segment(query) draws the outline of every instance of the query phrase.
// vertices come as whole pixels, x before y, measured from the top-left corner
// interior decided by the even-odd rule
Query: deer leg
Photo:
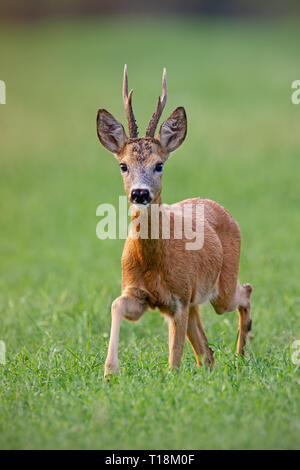
[[[200,356],[205,355],[205,363],[211,367],[213,367],[214,362],[213,353],[212,349],[209,347],[202,323],[199,310],[199,306],[191,306],[189,310],[189,314],[187,330],[187,337],[194,351],[196,360],[198,366],[203,366],[200,360]]]
[[[250,297],[252,292],[252,288],[250,284],[243,284],[245,285],[239,286],[241,291],[240,304],[238,305],[239,323],[239,333],[237,347],[237,353],[243,355],[244,355],[244,346],[245,348],[248,333],[251,329],[252,325],[252,320],[250,315],[251,309]]]
[[[146,308],[145,303],[134,297],[123,295],[115,299],[112,304],[111,313],[112,316],[111,331],[108,352],[105,364],[105,368],[104,377],[110,374],[114,374],[118,372],[118,349],[120,326],[122,317],[132,321],[137,321],[143,314]]]
[[[231,297],[220,296],[217,300],[219,303],[214,302],[213,305],[215,309],[218,314],[222,314],[226,312],[230,312],[236,309],[238,310],[239,318],[239,333],[237,347],[237,353],[243,355],[244,355],[244,346],[245,348],[248,333],[251,329],[252,325],[252,320],[250,315],[251,307],[250,299],[252,291],[251,285],[249,284],[240,285],[238,281],[237,281],[234,295]]]
[[[169,363],[170,367],[179,371],[180,365],[180,361],[182,356],[187,329],[189,311],[187,307],[181,309],[181,313],[177,313],[169,319]]]

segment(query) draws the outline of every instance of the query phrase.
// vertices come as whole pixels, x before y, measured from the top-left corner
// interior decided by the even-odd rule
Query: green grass
[[[291,362],[292,340],[300,339],[299,242],[300,106],[291,105],[291,82],[299,78],[299,24],[266,24],[194,21],[146,21],[136,20],[65,22],[0,27],[0,78],[7,83],[7,105],[0,105],[1,151],[0,191],[0,338],[6,342],[7,362],[0,367],[0,448],[203,448],[298,448],[300,443],[300,370]],[[247,348],[246,359],[237,360],[234,355],[237,326],[237,313],[217,316],[208,304],[203,310],[204,325],[210,343],[215,351],[216,365],[213,372],[197,368],[190,345],[186,344],[180,376],[168,375],[167,326],[158,312],[147,312],[138,324],[122,323],[120,342],[120,375],[107,385],[102,379],[110,325],[110,304],[120,292],[120,261],[123,240],[100,241],[96,237],[96,208],[100,202],[116,203],[123,190],[117,162],[98,144],[95,128],[96,110],[103,106],[124,122],[121,95],[122,68],[127,61],[130,85],[134,88],[134,107],[140,128],[143,133],[160,93],[162,67],[167,65],[169,96],[164,117],[180,104],[185,106],[188,118],[187,142],[170,158],[165,169],[163,198],[168,203],[194,196],[208,197],[224,205],[239,223],[243,236],[240,281],[253,284],[253,341]]]

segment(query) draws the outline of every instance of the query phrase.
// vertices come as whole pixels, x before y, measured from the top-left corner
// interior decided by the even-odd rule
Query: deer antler
[[[123,89],[123,98],[125,111],[127,118],[129,130],[129,134],[131,138],[137,138],[138,136],[138,128],[133,112],[131,102],[133,90],[130,91],[129,96],[128,93],[128,84],[127,69],[127,65],[125,64],[124,68]]]
[[[146,132],[146,137],[154,137],[155,131],[160,118],[166,103],[167,99],[167,94],[166,73],[166,68],[163,69],[162,83],[162,87],[163,91],[162,96],[159,96],[156,110],[152,116],[147,129]]]

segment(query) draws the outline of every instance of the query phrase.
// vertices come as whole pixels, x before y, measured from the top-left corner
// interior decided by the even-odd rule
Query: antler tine
[[[162,96],[159,96],[156,110],[152,116],[147,129],[146,132],[146,137],[154,137],[155,131],[160,118],[166,103],[167,99],[167,93],[166,72],[166,68],[163,69],[162,84],[162,89],[163,91]]]
[[[165,105],[166,104],[167,98],[167,91],[166,74],[166,68],[164,67],[163,71],[162,82],[163,94],[161,98],[162,107],[163,110]]]
[[[127,71],[127,67],[126,63],[124,67],[123,88],[123,99],[125,111],[128,123],[129,133],[130,137],[133,138],[137,138],[138,136],[138,129],[132,108],[132,106],[131,102],[133,90],[130,91],[129,96],[128,93],[128,80]]]

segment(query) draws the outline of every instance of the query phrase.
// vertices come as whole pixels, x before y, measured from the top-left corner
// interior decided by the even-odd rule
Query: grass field
[[[163,22],[139,20],[80,21],[0,27],[0,79],[7,83],[7,105],[0,105],[0,142],[1,160],[0,183],[0,339],[6,342],[7,365],[0,365],[0,448],[60,448],[203,449],[298,448],[300,443],[300,369],[291,362],[292,340],[300,339],[299,244],[300,107],[291,103],[291,82],[299,78],[299,23],[240,23],[188,20]],[[142,134],[160,94],[162,67],[167,66],[169,95],[164,118],[178,105],[185,106],[188,118],[188,135],[185,143],[170,159],[165,167],[163,200],[168,203],[194,196],[211,198],[225,206],[240,224],[243,241],[239,280],[253,284],[253,341],[247,348],[246,359],[237,360],[234,355],[238,319],[236,313],[217,316],[209,305],[203,307],[203,319],[209,342],[215,351],[216,365],[213,372],[197,368],[190,345],[186,343],[180,376],[168,375],[167,326],[158,312],[147,312],[138,324],[122,323],[120,342],[120,375],[107,385],[102,379],[110,325],[110,304],[120,292],[122,240],[97,240],[96,235],[96,207],[103,202],[116,204],[123,190],[117,162],[98,143],[95,127],[96,110],[103,106],[124,122],[121,94],[122,68],[127,61],[130,85],[134,88],[134,107]]]

